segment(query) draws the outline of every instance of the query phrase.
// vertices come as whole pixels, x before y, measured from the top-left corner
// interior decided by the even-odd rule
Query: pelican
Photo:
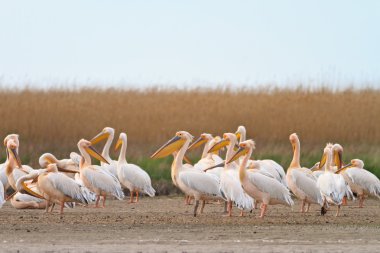
[[[107,163],[103,161],[100,162],[101,166],[109,171],[117,178],[117,162],[116,160],[112,160],[109,154],[110,149],[112,142],[114,138],[115,131],[113,128],[109,127],[105,127],[102,131],[93,138],[90,141],[92,146],[93,145],[94,145],[105,139],[106,139],[106,142],[104,146],[101,155],[109,162]]]
[[[272,175],[272,176],[286,187],[287,187],[286,176],[285,172],[282,166],[273,160],[267,159],[263,159],[265,160],[249,160],[247,164],[247,168],[250,169],[258,169],[266,173],[268,173]],[[239,143],[240,143],[246,140],[246,128],[243,126],[239,126],[235,134],[239,139]]]
[[[241,210],[240,216],[243,216],[243,210],[245,209],[252,210],[253,206],[253,199],[245,193],[243,189],[239,179],[238,169],[238,165],[235,161],[230,163],[225,163],[225,164],[220,177],[220,189],[227,200],[228,204],[228,216],[232,216],[232,202]],[[226,161],[230,160],[234,154],[234,148],[237,142],[237,138],[235,134],[231,133],[225,133],[222,140],[214,145],[209,152],[213,152],[227,145]]]
[[[107,160],[102,156],[91,146],[91,142],[81,139],[78,143],[78,148],[82,156],[80,166],[80,178],[85,186],[91,191],[95,193],[97,197],[95,207],[99,207],[99,202],[100,196],[103,196],[103,208],[105,205],[106,195],[110,194],[121,200],[124,198],[124,194],[119,183],[118,179],[108,172],[99,166],[93,165],[91,163],[91,159],[90,155],[102,162],[107,163]]]
[[[61,173],[62,172],[66,175],[74,179],[75,173],[79,173],[79,167],[80,157],[77,153],[73,152],[70,155],[70,159],[64,159],[58,160],[53,154],[49,153],[44,153],[44,154],[40,156],[39,161],[41,168],[46,168],[50,164],[56,164],[56,165]]]
[[[366,195],[372,195],[380,198],[380,181],[375,175],[368,171],[364,169],[364,162],[359,159],[352,159],[350,163],[339,170],[335,173],[341,174],[350,187],[352,191],[358,195],[359,199],[359,208],[363,208],[364,199]]]
[[[127,139],[127,135],[124,133],[120,133],[119,138],[115,147],[115,151],[121,146],[120,154],[118,160],[117,169],[118,179],[122,185],[130,190],[130,199],[129,203],[134,203],[133,200],[134,191],[136,194],[136,202],[138,202],[139,196],[139,191],[143,192],[151,197],[155,197],[155,191],[151,185],[151,180],[148,174],[142,169],[138,166],[134,164],[128,163],[126,159]]]
[[[150,158],[161,158],[173,154],[173,152],[178,151],[172,164],[171,169],[171,173],[173,184],[177,186],[185,195],[193,196],[195,200],[194,213],[194,217],[196,217],[200,199],[202,202],[201,213],[205,204],[205,200],[212,199],[219,199],[223,197],[219,189],[219,179],[213,175],[194,169],[186,169],[183,164],[183,158],[193,138],[194,137],[185,131],[178,131],[175,136],[155,152]]]
[[[323,215],[327,212],[328,204],[338,205],[337,211],[335,216],[339,216],[341,204],[344,196],[346,195],[347,191],[351,192],[346,183],[342,175],[336,174],[331,170],[332,154],[332,145],[328,144],[324,150],[324,153],[321,160],[320,167],[325,166],[324,174],[320,175],[317,181],[317,185],[320,190],[323,200],[323,204],[321,210],[321,214]]]
[[[287,185],[296,197],[302,201],[301,208],[301,212],[308,212],[310,207],[311,203],[322,205],[323,203],[322,197],[316,183],[316,179],[308,168],[301,167],[300,162],[300,142],[297,134],[292,133],[289,138],[291,144],[293,148],[293,157],[289,167],[286,174]],[[307,208],[305,210],[305,204],[307,204]]]
[[[247,140],[239,144],[240,148],[231,159],[227,160],[226,163],[229,164],[236,160],[241,156],[245,155],[239,166],[239,177],[241,185],[246,193],[250,196],[257,201],[262,203],[261,207],[261,211],[260,218],[263,218],[265,214],[268,205],[281,204],[289,206],[292,206],[294,203],[291,198],[289,190],[282,184],[272,177],[267,176],[258,171],[252,170],[246,170],[247,163],[252,154],[255,144],[253,140]]]

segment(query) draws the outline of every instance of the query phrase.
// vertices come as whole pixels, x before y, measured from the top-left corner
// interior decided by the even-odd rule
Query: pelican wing
[[[316,181],[314,178],[314,176],[299,170],[296,169],[292,170],[291,175],[293,179],[293,181],[297,188],[304,192],[307,196],[308,198],[321,205],[323,204],[322,196],[321,195],[320,190],[317,186]]]
[[[118,180],[109,172],[98,166],[93,166],[89,168],[82,169],[81,173],[83,173],[83,175],[94,188],[97,188],[112,195],[121,200],[124,198],[124,194],[121,188],[121,186]]]
[[[279,200],[291,206],[294,204],[289,191],[285,186],[275,179],[264,175],[260,173],[253,172],[249,172],[247,173],[249,181],[253,184],[262,192],[269,193],[271,197],[271,198]]]
[[[93,193],[90,192],[87,188],[82,186],[79,184],[74,180],[68,177],[62,173],[49,173],[47,176],[48,178],[51,182],[54,187],[61,192],[75,201],[78,201],[87,204],[93,201],[94,201],[95,197]]]
[[[229,169],[230,170],[224,171],[222,173],[220,183],[220,190],[224,193],[222,194],[228,198],[226,199],[233,201],[236,206],[241,209],[251,210],[253,207],[253,200],[250,196],[245,193],[241,185],[239,178],[238,171]]]
[[[8,187],[9,185],[8,179],[6,173],[6,172],[4,164],[1,164],[0,167],[1,165],[0,170],[0,180],[4,188],[5,191]]]
[[[188,187],[196,191],[202,193],[200,194],[216,197],[222,197],[221,191],[219,189],[219,181],[216,176],[211,174],[197,171],[192,171],[188,170],[179,173],[179,177],[182,182]]]
[[[151,180],[149,176],[146,171],[145,171],[138,166],[134,164],[119,164],[118,173],[118,175],[121,183],[124,179],[128,181],[137,188],[152,197],[155,195],[155,191],[151,185]]]
[[[351,179],[353,183],[359,185],[369,193],[376,196],[380,199],[380,181],[375,175],[368,171],[364,169],[354,168],[350,168],[345,171],[345,172],[347,176]]]
[[[5,202],[4,189],[4,187],[1,181],[0,182],[0,209]]]

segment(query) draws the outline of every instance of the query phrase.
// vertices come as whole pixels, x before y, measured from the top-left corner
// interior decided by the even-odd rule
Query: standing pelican
[[[145,193],[151,197],[155,197],[155,191],[151,185],[151,180],[148,174],[142,169],[138,166],[134,164],[128,163],[126,159],[127,139],[127,135],[124,133],[120,133],[119,138],[115,147],[115,151],[121,146],[120,154],[118,159],[117,172],[119,181],[122,185],[130,190],[130,202],[128,203],[133,203],[133,193],[136,192],[136,203],[139,199],[139,191]]]
[[[91,163],[91,159],[90,155],[99,160],[107,164],[107,160],[103,157],[91,146],[91,142],[83,139],[78,142],[78,148],[82,156],[82,159],[80,165],[80,177],[86,187],[96,194],[97,198],[95,207],[99,207],[99,202],[100,196],[103,196],[103,207],[105,207],[106,195],[110,194],[121,200],[124,198],[124,194],[122,190],[119,182],[117,178],[110,173],[104,170],[100,166],[92,165]]]
[[[250,169],[258,169],[264,172],[264,173],[268,173],[272,175],[272,176],[286,187],[287,187],[286,176],[285,172],[282,166],[273,160],[267,159],[263,159],[265,160],[249,160],[247,164],[247,168]],[[239,126],[235,134],[239,139],[239,143],[240,143],[246,140],[246,128],[243,126]]]
[[[322,197],[316,183],[316,179],[308,168],[301,167],[300,162],[300,142],[297,134],[292,133],[289,138],[291,144],[293,148],[293,157],[287,172],[286,176],[287,184],[289,188],[293,193],[296,197],[302,201],[301,208],[301,212],[309,212],[310,204],[313,203],[321,205],[323,204]],[[307,208],[305,210],[305,204],[307,204]]]
[[[324,153],[321,162],[320,166],[324,166],[324,160],[326,164],[324,174],[318,176],[317,185],[320,190],[323,200],[323,204],[321,210],[321,214],[323,215],[327,212],[328,204],[333,204],[338,206],[336,216],[338,216],[340,212],[340,208],[342,203],[343,198],[348,190],[350,191],[347,187],[346,183],[342,175],[338,174],[334,174],[331,169],[332,155],[332,145],[328,144],[324,150]]]
[[[117,178],[117,162],[116,160],[112,160],[109,154],[110,149],[112,142],[114,138],[115,131],[113,128],[109,127],[105,127],[100,133],[93,138],[90,141],[92,145],[94,145],[105,139],[106,139],[106,142],[104,146],[101,155],[109,162],[107,163],[103,161],[100,162],[101,166],[109,171]]]
[[[359,198],[359,208],[363,207],[364,200],[366,195],[372,195],[380,198],[380,181],[375,175],[368,171],[364,169],[364,162],[359,159],[352,159],[351,163],[337,171],[336,173],[341,174],[350,187],[352,191],[356,193]]]
[[[257,201],[262,203],[261,207],[261,211],[260,218],[263,218],[265,214],[268,205],[281,204],[289,206],[292,206],[294,203],[291,198],[289,190],[283,185],[275,179],[267,176],[258,171],[252,170],[245,170],[249,159],[252,154],[255,144],[253,140],[248,140],[239,144],[240,148],[236,153],[231,159],[226,161],[227,165],[240,157],[245,155],[239,167],[239,177],[241,184],[243,188],[246,193]]]
[[[194,214],[196,217],[200,199],[202,202],[201,212],[202,211],[206,199],[219,199],[223,197],[219,189],[219,179],[208,173],[193,169],[186,169],[183,164],[183,158],[193,138],[194,137],[185,131],[178,131],[176,135],[153,154],[150,158],[161,158],[172,154],[176,151],[178,151],[172,164],[171,169],[171,173],[173,184],[175,185],[183,192],[187,195],[194,197],[195,201]]]
[[[253,206],[253,199],[248,195],[244,191],[241,184],[239,178],[238,169],[238,165],[235,161],[230,163],[225,163],[221,174],[220,181],[220,189],[227,200],[228,204],[228,216],[232,216],[232,202],[241,210],[240,216],[243,216],[243,209],[252,210]],[[217,150],[226,145],[227,145],[226,161],[230,160],[234,154],[234,148],[237,142],[237,138],[235,134],[231,133],[225,133],[222,140],[214,145],[209,152],[217,151]]]

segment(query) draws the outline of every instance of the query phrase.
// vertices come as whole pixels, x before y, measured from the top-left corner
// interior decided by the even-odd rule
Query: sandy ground
[[[239,218],[237,209],[232,218],[222,216],[222,205],[215,203],[207,205],[204,214],[192,217],[192,206],[185,206],[182,197],[157,197],[155,198],[143,198],[139,204],[129,204],[125,201],[110,200],[106,209],[78,207],[74,209],[65,209],[65,213],[62,217],[58,213],[44,214],[42,210],[16,210],[7,202],[0,211],[0,252],[7,252],[327,252],[373,252],[380,251],[380,200],[368,200],[364,209],[356,208],[357,202],[351,202],[343,208],[341,217],[334,217],[335,206],[323,217],[319,216],[319,207],[314,206],[309,214],[298,213],[299,202],[293,209],[281,206],[270,206],[267,216],[264,220],[258,219],[258,210]]]

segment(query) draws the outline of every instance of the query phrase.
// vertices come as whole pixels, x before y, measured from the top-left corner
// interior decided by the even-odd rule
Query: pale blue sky
[[[258,84],[273,83],[280,85],[294,85],[303,82],[314,85],[327,81],[338,87],[354,84],[359,85],[371,85],[380,89],[380,1],[313,0],[211,1],[206,0],[178,1],[126,1],[68,0],[62,1],[40,0],[6,0],[0,2],[0,84],[30,82],[32,86],[45,87],[54,84],[80,83],[84,84],[119,85],[150,85],[159,84],[182,85],[201,85],[230,84],[254,86]]]

